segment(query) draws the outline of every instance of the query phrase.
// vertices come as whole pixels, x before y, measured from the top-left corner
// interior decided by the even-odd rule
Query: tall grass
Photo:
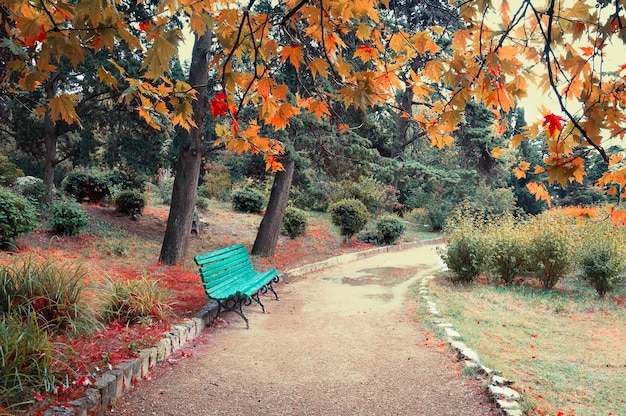
[[[109,321],[119,321],[126,324],[151,324],[154,320],[158,321],[163,320],[171,309],[169,305],[170,295],[168,291],[159,284],[158,280],[148,278],[145,276],[139,279],[125,281],[114,279],[109,279],[106,283],[106,298],[103,306],[105,319]]]
[[[73,268],[55,264],[51,259],[40,263],[30,256],[21,261],[17,261],[10,265],[0,266],[0,313],[20,316],[25,319],[30,316],[34,316],[42,329],[50,333],[64,333],[71,335],[90,333],[101,327],[93,309],[83,299],[85,271],[79,267]]]

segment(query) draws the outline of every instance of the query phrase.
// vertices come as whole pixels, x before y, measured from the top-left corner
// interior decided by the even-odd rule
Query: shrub
[[[572,222],[568,220],[563,213],[548,211],[533,220],[529,227],[532,236],[530,242],[530,256],[529,261],[531,268],[535,275],[542,284],[544,288],[550,289],[554,287],[561,277],[571,271],[573,266],[572,257],[573,250],[570,239],[570,231],[573,227]]]
[[[600,297],[604,297],[608,291],[610,291],[623,280],[622,274],[625,270],[625,266],[622,254],[618,245],[609,239],[598,239],[586,246],[586,251],[581,260],[581,266],[584,279],[589,281]]]
[[[346,181],[339,183],[335,190],[330,197],[332,203],[338,202],[344,199],[356,199],[362,202],[370,213],[375,213],[384,203],[387,196],[385,190],[384,186],[374,179],[368,178],[361,178],[358,182],[350,181]]]
[[[486,268],[494,275],[500,279],[506,284],[510,283],[526,269],[528,264],[530,246],[528,234],[523,224],[516,223],[512,216],[505,216],[490,226],[486,229],[483,241]]]
[[[31,176],[25,176],[17,179],[15,183],[15,187],[18,192],[27,199],[35,206],[42,206],[46,200],[47,192],[46,187],[42,179]]]
[[[332,223],[340,228],[340,234],[347,239],[349,239],[363,229],[370,219],[370,215],[365,205],[360,201],[356,199],[344,199],[330,205],[328,211],[331,217]]]
[[[228,168],[222,165],[210,164],[205,166],[206,174],[202,177],[203,181],[202,185],[198,189],[198,196],[201,196],[205,198],[213,199],[217,198],[220,193],[229,192],[232,186],[232,183]]]
[[[455,275],[454,281],[468,283],[474,280],[481,272],[485,268],[484,261],[483,241],[481,237],[482,233],[481,227],[468,220],[468,221],[458,224],[452,231],[448,238],[447,246],[442,250],[440,250],[440,256],[447,266]]]
[[[0,186],[9,186],[13,185],[17,178],[24,176],[24,172],[13,163],[14,162],[9,161],[8,157],[4,155],[0,155]]]
[[[142,194],[136,191],[127,190],[122,192],[115,198],[116,211],[123,214],[130,216],[131,218],[135,218],[141,215],[146,204],[146,200]]]
[[[167,304],[169,296],[166,290],[160,286],[158,280],[151,280],[144,276],[140,279],[126,281],[118,280],[108,280],[107,298],[104,307],[104,315],[106,320],[110,322],[117,321],[127,324],[149,324],[156,320],[162,320],[171,307]]]
[[[5,248],[14,249],[16,241],[18,236],[30,232],[36,228],[36,219],[34,207],[27,199],[8,190],[4,189],[0,189],[0,248]]]
[[[0,267],[0,314],[13,314],[26,319],[30,316],[34,316],[42,329],[52,333],[64,333],[73,334],[90,333],[100,326],[91,308],[84,302],[83,295],[84,286],[82,282],[86,275],[82,269],[78,268],[71,270],[56,265],[51,261],[47,261],[40,264],[29,258],[20,264],[16,263],[12,265]]]
[[[61,187],[64,193],[73,198],[78,202],[89,201],[93,203],[100,203],[111,195],[110,185],[111,185],[106,172],[95,169],[74,169],[65,177],[61,184]]]
[[[377,218],[376,222],[377,236],[377,243],[380,245],[389,245],[395,242],[403,235],[406,230],[406,225],[402,219],[395,215],[387,214],[383,214]]]
[[[24,320],[11,314],[0,314],[0,413],[3,408],[10,411],[17,410],[21,406],[32,403],[35,392],[49,392],[53,391],[57,378],[54,370],[52,354],[52,345],[47,334],[39,326],[34,316],[27,316]]]
[[[208,210],[210,206],[210,201],[208,198],[202,197],[198,196],[200,197],[197,197],[196,204],[197,206],[200,211],[208,211]]]
[[[233,208],[236,212],[255,213],[260,213],[265,206],[263,194],[259,191],[252,188],[241,188],[233,191],[232,196],[232,202]]]
[[[79,234],[87,226],[88,220],[88,215],[81,205],[75,202],[61,200],[53,202],[50,208],[50,224],[54,233],[72,236]]]
[[[295,208],[291,207],[287,207],[283,220],[282,226],[283,228],[283,233],[287,234],[291,239],[295,239],[300,235],[304,235],[306,231],[308,224],[308,216],[305,211]]]

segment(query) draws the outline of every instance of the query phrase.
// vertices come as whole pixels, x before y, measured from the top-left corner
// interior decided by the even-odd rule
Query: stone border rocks
[[[513,382],[502,377],[496,374],[494,370],[484,366],[478,354],[464,343],[459,340],[462,336],[454,327],[451,323],[446,322],[443,318],[436,304],[430,296],[429,281],[435,277],[433,276],[423,278],[419,287],[419,292],[432,318],[433,324],[442,329],[446,335],[449,345],[457,352],[459,360],[468,368],[474,369],[479,373],[485,376],[489,381],[487,390],[499,409],[501,415],[506,416],[524,416],[522,408],[519,402],[520,396],[519,392],[511,388]]]

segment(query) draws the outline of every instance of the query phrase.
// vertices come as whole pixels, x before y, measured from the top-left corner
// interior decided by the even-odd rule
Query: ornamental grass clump
[[[148,325],[155,321],[162,321],[171,309],[168,303],[170,296],[169,292],[165,288],[160,285],[158,280],[154,280],[144,276],[144,277],[137,279],[125,281],[114,279],[109,279],[107,283],[107,290],[106,299],[103,306],[105,319],[109,322],[117,321],[123,324],[144,324]]]
[[[57,380],[56,367],[52,352],[52,344],[47,333],[40,325],[35,314],[28,315],[24,317],[13,314],[0,313],[0,414],[4,408],[11,413],[34,403],[35,393],[53,392]]]
[[[88,334],[93,332],[101,327],[94,311],[89,305],[84,296],[84,281],[86,274],[80,267],[72,268],[57,265],[50,260],[39,263],[31,257],[20,262],[0,267],[0,314],[9,314],[21,317],[25,320],[31,317],[35,318],[40,328],[52,334],[65,334],[69,335]]]

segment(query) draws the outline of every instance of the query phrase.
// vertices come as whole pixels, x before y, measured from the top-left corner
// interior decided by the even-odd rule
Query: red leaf
[[[552,113],[544,116],[544,121],[542,127],[548,125],[549,127],[550,136],[552,136],[556,130],[561,131],[563,127],[565,122],[564,118],[558,115]]]
[[[41,31],[38,35],[33,38],[26,38],[24,41],[24,45],[27,47],[33,46],[36,41],[40,42],[44,41],[47,35],[44,25],[41,25]]]
[[[220,116],[226,116],[228,109],[229,109],[228,104],[226,101],[226,94],[223,92],[219,92],[221,93],[216,94],[215,98],[210,102],[210,111],[214,118],[214,119]]]
[[[145,32],[147,31],[151,24],[151,21],[146,21],[148,22],[139,22],[139,27],[140,31]]]

